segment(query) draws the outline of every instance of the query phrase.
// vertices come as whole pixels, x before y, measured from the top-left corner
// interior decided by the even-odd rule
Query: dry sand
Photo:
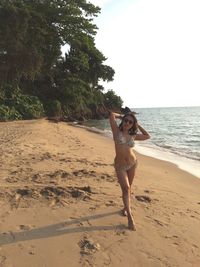
[[[181,170],[171,163],[137,154],[139,163],[133,187],[132,200],[133,213],[137,226],[137,231],[133,232],[127,229],[127,219],[119,215],[122,205],[121,193],[113,168],[114,148],[112,140],[103,136],[63,123],[52,123],[45,120],[36,120],[4,123],[0,123],[0,164],[1,168],[0,177],[1,184],[0,189],[0,267],[45,267],[104,266],[147,267],[178,266],[183,267],[200,266],[200,180]]]

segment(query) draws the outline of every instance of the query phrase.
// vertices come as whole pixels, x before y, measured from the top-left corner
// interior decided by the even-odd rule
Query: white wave
[[[152,147],[149,147],[138,144],[136,144],[135,149],[135,150],[141,154],[155,158],[173,163],[175,164],[181,169],[188,172],[197,177],[200,178],[200,162],[195,160],[189,159],[175,154],[170,152],[163,149],[163,150]]]

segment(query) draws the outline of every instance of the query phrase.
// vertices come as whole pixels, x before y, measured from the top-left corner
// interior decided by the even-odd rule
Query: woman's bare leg
[[[129,182],[130,188],[130,193],[131,191],[131,187],[133,182],[134,176],[135,178],[136,166],[134,166],[130,168],[127,172],[127,174]]]
[[[137,165],[134,166],[127,171],[127,174],[130,187],[130,196],[131,194],[131,188],[135,175]],[[134,230],[136,230],[135,225],[135,221],[134,223],[133,215],[132,217],[134,228]]]
[[[136,166],[133,166],[132,168],[127,171],[128,181],[129,179],[130,191],[130,195],[131,193],[131,185],[132,185],[135,174]],[[125,207],[124,208],[122,211],[122,215],[127,216],[127,213]]]
[[[128,178],[126,171],[118,171],[117,174],[118,180],[121,187],[122,193],[122,197],[124,205],[124,212],[126,209],[128,220],[128,225],[129,229],[134,230],[135,230],[135,227],[131,211],[130,202],[130,186]]]

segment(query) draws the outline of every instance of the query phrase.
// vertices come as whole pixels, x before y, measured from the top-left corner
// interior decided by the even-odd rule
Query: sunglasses
[[[133,124],[133,121],[126,118],[124,120],[125,123],[129,123],[130,125]]]

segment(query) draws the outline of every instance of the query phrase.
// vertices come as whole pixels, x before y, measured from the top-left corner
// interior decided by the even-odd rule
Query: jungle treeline
[[[66,120],[80,120],[93,118],[97,119],[107,114],[105,111],[107,107],[114,109],[120,109],[122,105],[122,100],[112,89],[105,92],[104,87],[100,85],[100,81],[112,81],[114,77],[114,72],[113,68],[105,64],[106,58],[101,51],[98,50],[95,44],[95,36],[97,32],[97,27],[94,23],[94,19],[100,12],[100,8],[85,0],[0,0],[0,121],[23,119],[27,119],[58,116]],[[62,53],[62,46],[67,47],[67,51],[63,57]]]

